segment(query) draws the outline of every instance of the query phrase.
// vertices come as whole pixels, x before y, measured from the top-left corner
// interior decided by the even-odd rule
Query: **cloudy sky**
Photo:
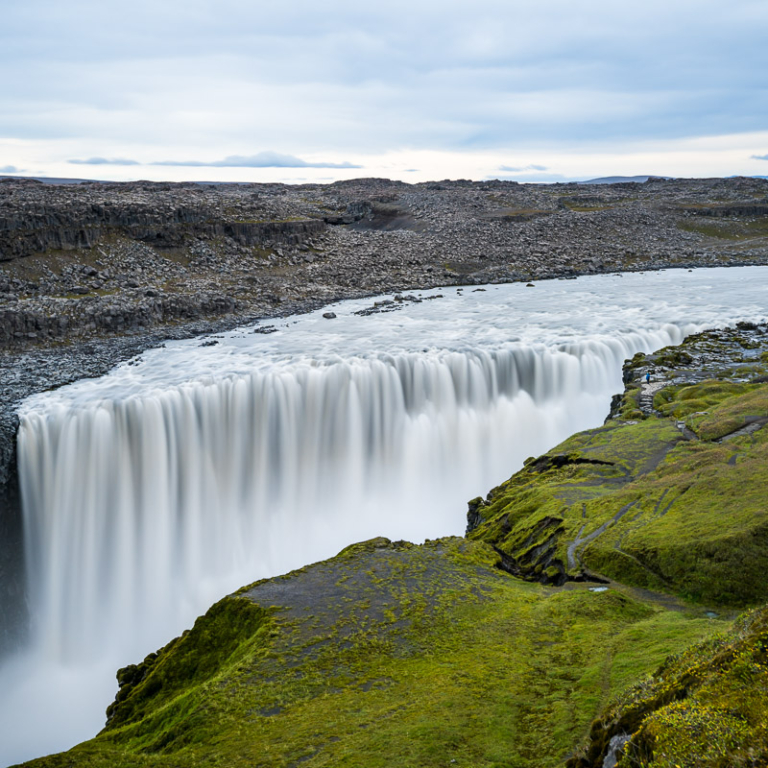
[[[761,0],[648,0],[632,2],[609,0],[474,0],[467,2],[408,0],[368,3],[357,0],[281,0],[0,0],[0,173],[108,179],[314,181],[379,175],[411,181],[439,178],[503,178],[544,181],[612,175],[660,174],[686,176],[768,175],[768,2]]]

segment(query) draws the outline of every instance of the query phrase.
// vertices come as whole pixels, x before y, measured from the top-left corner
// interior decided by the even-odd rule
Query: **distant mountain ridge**
[[[640,175],[636,176],[617,176],[601,177],[589,180],[577,182],[581,184],[605,184],[628,183],[644,183],[652,179],[666,180],[674,178],[669,176],[651,175]]]

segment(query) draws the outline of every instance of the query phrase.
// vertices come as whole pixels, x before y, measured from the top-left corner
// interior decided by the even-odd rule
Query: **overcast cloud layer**
[[[187,167],[246,168],[325,168],[344,169],[361,168],[362,166],[352,164],[348,162],[339,163],[317,162],[309,162],[293,156],[271,152],[262,152],[252,156],[230,156],[220,160],[206,162],[197,160],[179,161],[168,160],[164,161],[153,161],[148,164],[158,166]],[[138,161],[118,158],[112,159],[106,159],[99,156],[87,159],[70,159],[68,163],[78,165],[108,165],[127,166],[140,165]]]
[[[671,167],[634,167],[641,157],[654,163],[712,137],[704,154],[722,153],[696,176],[720,173],[730,161],[733,173],[764,173],[768,141],[768,4],[763,0],[647,0],[643,3],[573,0],[360,3],[353,1],[254,3],[243,0],[133,0],[129,3],[110,0],[5,0],[0,28],[0,163],[55,175],[72,174],[72,164],[98,166],[102,178],[184,178],[185,169],[205,169],[208,178],[262,177],[266,169],[303,169],[319,179],[315,169],[331,169],[335,179],[389,169],[391,177],[424,172],[424,153],[430,153],[435,168],[448,164],[441,176],[496,174],[529,177],[574,173],[562,157],[628,157],[627,167],[595,167],[593,173],[680,173]]]

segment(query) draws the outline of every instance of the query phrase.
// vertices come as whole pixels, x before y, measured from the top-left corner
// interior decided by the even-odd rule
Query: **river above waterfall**
[[[737,269],[675,270],[587,277],[538,282],[441,289],[406,294],[411,300],[393,301],[393,295],[338,303],[307,314],[282,318],[197,339],[172,341],[114,369],[110,374],[96,380],[87,380],[27,399],[21,413],[50,411],[60,405],[67,408],[92,406],[94,399],[118,400],[151,394],[192,383],[212,382],[262,371],[321,365],[342,361],[408,354],[435,356],[450,351],[506,349],[515,346],[562,348],[587,340],[616,338],[660,328],[665,324],[708,326],[714,323],[726,324],[765,310],[764,266]],[[331,320],[323,316],[330,313],[337,315]]]
[[[0,670],[1,764],[64,748],[97,732],[114,691],[114,670],[163,645],[220,597],[243,584],[332,555],[351,542],[378,535],[415,541],[464,532],[466,500],[485,493],[520,467],[524,458],[544,451],[574,432],[602,422],[612,395],[622,389],[621,365],[628,356],[678,342],[688,333],[745,320],[765,321],[768,304],[768,268],[751,267],[613,275],[536,283],[446,289],[340,303],[318,311],[197,339],[170,342],[114,369],[109,375],[33,396],[22,404],[18,447],[32,620],[30,646]]]

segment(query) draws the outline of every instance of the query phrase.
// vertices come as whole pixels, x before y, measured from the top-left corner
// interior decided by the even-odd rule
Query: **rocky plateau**
[[[35,391],[99,373],[166,338],[184,337],[313,308],[340,299],[441,286],[525,281],[617,271],[768,263],[768,180],[750,178],[675,180],[650,178],[646,183],[533,185],[504,181],[441,181],[413,185],[382,179],[361,179],[324,185],[117,183],[86,182],[52,185],[29,179],[0,179],[0,484],[10,457],[14,422],[8,406]]]

